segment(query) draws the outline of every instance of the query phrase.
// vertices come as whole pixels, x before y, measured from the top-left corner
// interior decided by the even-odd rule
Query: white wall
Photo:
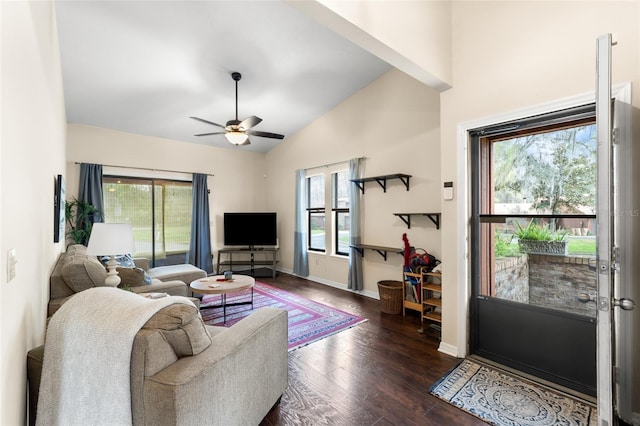
[[[68,124],[67,166],[69,177],[67,184],[69,197],[76,195],[78,190],[79,165],[74,163],[81,162],[135,168],[143,168],[174,171],[179,172],[212,174],[209,178],[212,249],[215,251],[223,246],[222,218],[225,211],[264,211],[267,198],[265,171],[265,155],[233,149],[223,149],[204,145],[128,133],[107,129],[81,125]],[[118,169],[124,175],[129,175],[172,178],[172,173]],[[181,178],[185,173],[176,173],[174,178]]]
[[[389,63],[396,68],[437,90],[445,90],[451,87],[451,39],[450,24],[451,0],[441,0],[417,1],[411,0],[371,1],[317,0],[311,1],[287,0],[289,4],[356,44]]]
[[[441,126],[442,132],[441,155],[442,181],[454,181],[459,188],[465,183],[458,179],[458,172],[465,173],[463,160],[466,154],[456,143],[458,124],[507,113],[568,97],[594,91],[595,77],[595,41],[597,36],[609,32],[617,33],[618,46],[614,47],[613,84],[632,80],[634,87],[634,106],[640,104],[637,87],[640,82],[638,18],[639,2],[452,2],[453,88],[441,95]],[[458,193],[456,200],[442,204],[443,215],[451,220],[444,221],[443,228],[442,255],[445,260],[444,274],[452,285],[444,286],[443,327],[443,343],[457,349],[459,354],[464,354],[464,342],[458,339],[466,326],[464,312],[457,311],[457,301],[464,296],[459,291],[468,285],[467,277],[458,268],[464,258],[458,249],[465,249],[466,213],[457,205],[463,195]]]
[[[398,70],[392,70],[339,105],[267,154],[269,207],[279,212],[281,230],[280,246],[281,250],[281,267],[290,271],[293,267],[294,174],[296,169],[305,169],[364,156],[364,177],[400,173],[412,175],[409,192],[398,180],[388,181],[386,194],[375,182],[366,184],[363,206],[364,218],[363,243],[402,248],[402,234],[406,232],[412,245],[424,248],[440,258],[440,232],[425,218],[414,219],[410,230],[393,212],[440,212],[439,96],[437,92]],[[377,281],[389,279],[402,279],[402,256],[390,253],[386,262],[375,251],[366,251],[364,259],[365,294],[377,297]],[[310,254],[310,274],[313,279],[346,289],[348,265],[345,258]]]
[[[26,403],[26,351],[43,342],[47,303],[49,298],[48,277],[63,244],[53,242],[53,201],[55,176],[65,173],[65,114],[54,7],[52,2],[4,2],[0,3],[1,26],[1,81],[0,200],[0,313],[0,358],[1,370],[0,425],[19,425],[25,423]],[[18,259],[15,279],[7,282],[7,250],[14,248]]]

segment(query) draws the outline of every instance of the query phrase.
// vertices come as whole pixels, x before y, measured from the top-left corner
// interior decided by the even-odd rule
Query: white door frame
[[[560,110],[595,102],[595,90],[586,93],[549,102],[529,107],[457,124],[457,172],[456,176],[459,195],[456,202],[457,213],[456,220],[456,229],[460,230],[456,238],[456,259],[465,259],[465,261],[457,263],[457,335],[456,348],[450,348],[446,353],[452,353],[461,358],[469,355],[469,301],[471,290],[469,255],[470,222],[469,187],[470,183],[469,158],[470,149],[468,132],[474,129]],[[626,82],[613,86],[612,91],[612,98],[631,104],[631,82]]]
[[[611,174],[612,168],[612,126],[613,122],[611,98],[611,52],[612,44],[611,33],[597,38],[596,59],[596,104],[597,138],[597,239],[598,267],[597,292],[597,328],[596,339],[598,424],[602,426],[612,425],[614,416],[613,409],[612,346],[612,286],[613,282],[612,261],[612,246],[614,237],[611,226],[615,220],[610,213],[616,208],[612,198],[613,178]]]

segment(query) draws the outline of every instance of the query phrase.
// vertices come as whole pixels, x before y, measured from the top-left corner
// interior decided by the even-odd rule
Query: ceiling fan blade
[[[227,132],[213,132],[209,133],[206,133],[193,135],[196,136],[204,136],[217,135],[224,134]]]
[[[191,116],[190,118],[201,122],[219,127],[224,129],[226,127],[219,124],[203,119],[196,117]]]
[[[250,116],[238,124],[239,128],[244,131],[249,129],[260,123],[262,119],[256,116]]]
[[[269,138],[280,139],[284,139],[284,135],[274,133],[259,131],[246,131],[246,133],[251,135]]]

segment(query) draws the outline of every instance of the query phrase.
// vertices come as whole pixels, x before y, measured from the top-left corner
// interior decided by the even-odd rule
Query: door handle
[[[579,302],[583,303],[594,302],[596,301],[597,297],[596,295],[590,295],[587,293],[580,293],[577,298]]]
[[[632,300],[627,298],[622,298],[620,299],[613,299],[613,302],[614,306],[620,307],[622,309],[626,311],[630,311],[634,309],[636,303]]]
[[[613,302],[613,306],[618,307],[626,311],[630,311],[634,309],[636,303],[632,300],[627,298],[615,299],[614,297]],[[597,302],[597,295],[590,295],[587,293],[580,293],[577,298],[579,302],[584,303],[593,302]],[[607,305],[606,300],[603,299],[605,306]]]

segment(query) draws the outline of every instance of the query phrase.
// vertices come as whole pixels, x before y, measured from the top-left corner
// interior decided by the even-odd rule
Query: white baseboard
[[[278,271],[293,275],[303,279],[307,279],[322,284],[357,294],[359,294],[374,299],[379,300],[379,293],[366,290],[359,291],[348,289],[346,284],[337,282],[319,277],[313,276],[309,276],[305,277],[296,275],[290,270],[281,269],[277,269]]]
[[[439,346],[438,351],[451,356],[454,357],[458,357],[457,352],[457,347],[453,345],[451,345],[447,343],[441,342]]]

